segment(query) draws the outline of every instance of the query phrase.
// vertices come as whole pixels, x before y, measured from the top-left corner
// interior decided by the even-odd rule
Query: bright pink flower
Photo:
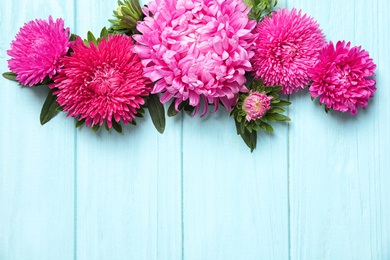
[[[361,49],[361,47],[354,47],[350,48],[350,41],[346,45],[345,41],[338,41],[335,47],[332,42],[323,48],[318,62],[309,72],[313,82],[310,88],[311,97],[316,97],[320,96],[320,102],[326,105],[327,108],[349,113],[354,114],[358,114],[358,107],[366,108],[369,99],[373,97],[376,89],[375,85],[376,81],[371,78],[374,74],[376,66],[367,51]]]
[[[91,42],[90,47],[86,46],[79,37],[72,48],[73,52],[64,59],[64,67],[57,76],[54,77],[54,83],[49,87],[58,89],[53,93],[57,96],[57,102],[63,107],[64,111],[68,111],[68,116],[79,117],[78,120],[86,119],[86,126],[102,125],[105,119],[109,128],[111,128],[113,119],[118,123],[121,119],[124,124],[132,121],[135,117],[139,109],[145,102],[143,97],[149,95],[151,89],[149,80],[142,75],[142,65],[139,56],[133,52],[133,46],[131,37],[123,35],[115,35],[101,41],[97,46]]]
[[[260,93],[255,91],[250,91],[249,95],[244,101],[242,110],[246,113],[246,120],[249,121],[259,119],[270,109],[272,96],[268,96],[264,93]]]
[[[48,21],[39,19],[26,23],[20,30],[16,36],[16,38],[11,44],[11,49],[6,52],[11,58],[8,62],[9,69],[17,75],[16,79],[23,85],[27,85],[32,86],[41,82],[47,77],[51,78],[57,73],[58,73],[63,65],[63,57],[66,55],[70,45],[69,38],[69,28],[64,29],[64,22],[61,18],[54,21],[50,15]]]
[[[213,104],[217,110],[220,100],[229,111],[236,102],[236,93],[248,91],[244,84],[246,80],[244,73],[253,69],[249,59],[253,56],[255,34],[251,33],[257,23],[248,19],[248,10],[242,0],[157,0],[151,2],[143,10],[146,17],[143,21],[138,23],[137,28],[142,34],[133,36],[138,43],[135,47],[135,52],[141,56],[144,67],[144,75],[155,82],[153,93],[164,93],[161,97],[162,104],[172,99],[176,99],[175,103],[176,107],[182,102],[188,100],[190,105],[196,107],[195,115],[203,100],[205,104]],[[207,105],[206,105],[203,114],[207,113]]]
[[[322,47],[326,44],[325,37],[319,27],[318,23],[310,17],[306,15],[302,16],[301,12],[294,9],[290,11],[286,9],[280,9],[272,14],[272,18],[267,16],[263,21],[259,23],[256,31],[258,35],[256,42],[256,50],[253,59],[255,75],[258,78],[262,78],[265,85],[277,85],[282,86],[282,93],[286,94],[290,94],[304,88],[309,84],[310,80],[307,70],[315,65]]]

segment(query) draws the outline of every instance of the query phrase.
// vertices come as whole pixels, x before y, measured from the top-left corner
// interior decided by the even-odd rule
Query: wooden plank
[[[154,132],[152,124],[144,122],[144,124],[127,131],[122,135],[114,133],[109,134],[104,132],[94,135],[87,129],[82,129],[78,136],[78,151],[77,216],[77,254],[79,259],[122,259],[127,256],[133,259],[152,259],[156,258],[167,259],[176,258],[181,251],[180,198],[180,163],[174,163],[172,159],[179,157],[179,146],[175,140],[178,133],[174,130],[168,131],[163,137]]]
[[[252,154],[237,134],[233,119],[229,117],[227,112],[221,110],[202,119],[185,117],[183,129],[183,251],[184,259],[289,259],[288,192],[287,165],[288,125],[283,123],[274,123],[275,134],[269,134],[259,131],[258,144],[256,149]],[[286,7],[286,1],[279,1],[278,7]]]
[[[389,139],[385,137],[389,130],[389,123],[382,118],[388,118],[390,114],[388,100],[390,92],[388,88],[389,80],[387,73],[389,69],[389,35],[388,30],[389,18],[385,10],[389,10],[389,4],[385,1],[372,1],[368,4],[361,1],[346,0],[342,1],[307,1],[290,1],[289,7],[301,8],[306,12],[318,19],[328,39],[333,41],[342,40],[351,41],[353,45],[361,45],[368,50],[378,65],[377,76],[377,84],[378,90],[366,111],[360,111],[356,117],[333,112],[325,115],[323,108],[310,101],[308,92],[292,97],[293,104],[290,110],[293,121],[290,134],[290,155],[291,243],[291,259],[388,259],[390,255],[389,211],[388,207],[390,194],[387,188],[390,184],[388,161],[389,155]]]
[[[79,259],[179,259],[181,252],[180,165],[181,129],[174,123],[174,119],[168,119],[165,133],[161,136],[155,129],[148,114],[145,119],[137,120],[138,127],[128,126],[124,127],[124,133],[107,132],[103,129],[96,133],[92,133],[90,129],[82,128],[77,133],[77,246],[76,254]],[[98,34],[103,26],[109,26],[107,19],[112,18],[112,10],[116,9],[116,1],[77,1],[77,11],[84,14],[79,16],[77,32],[85,36],[88,30]]]
[[[220,111],[206,119],[192,118],[185,118],[184,122],[183,157],[183,203],[184,242],[183,254],[185,259],[288,259],[288,213],[287,190],[287,125],[275,124],[275,135],[260,134],[256,150],[252,154],[236,133],[234,123],[226,112]]]
[[[1,77],[0,118],[2,128],[0,136],[0,259],[11,259],[15,260],[32,259],[73,259],[73,228],[74,140],[74,132],[73,123],[66,119],[64,115],[60,115],[44,126],[40,126],[39,117],[41,108],[48,92],[48,88],[42,87],[34,89],[28,88],[22,88],[15,83]],[[61,17],[65,19],[67,26],[73,26],[73,5],[62,1],[48,1],[38,0],[33,3],[24,0],[10,1],[1,1],[1,9],[5,10],[0,17],[0,29],[3,33],[0,42],[0,72],[8,71],[6,50],[10,48],[10,44],[23,24],[33,19],[40,18],[47,19],[50,14],[55,18]]]

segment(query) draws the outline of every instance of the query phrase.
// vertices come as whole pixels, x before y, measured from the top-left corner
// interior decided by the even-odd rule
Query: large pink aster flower
[[[102,125],[105,119],[109,128],[111,128],[114,119],[118,123],[121,119],[124,124],[132,121],[135,117],[140,107],[145,102],[143,97],[149,95],[151,89],[149,80],[142,75],[143,68],[139,56],[133,52],[133,46],[131,37],[123,35],[114,35],[102,40],[97,46],[92,43],[87,47],[79,37],[72,48],[73,52],[64,59],[64,67],[57,76],[54,77],[54,83],[49,87],[58,89],[53,93],[57,96],[57,102],[63,107],[64,111],[68,111],[68,116],[79,117],[78,120],[86,120],[86,126]]]
[[[51,78],[60,70],[63,65],[63,57],[66,55],[70,45],[69,38],[69,28],[64,29],[64,21],[61,19],[54,20],[50,16],[48,21],[39,19],[34,20],[27,23],[22,27],[16,36],[16,39],[11,44],[11,49],[6,52],[11,58],[8,62],[9,69],[17,75],[16,79],[23,85],[27,85],[31,86],[42,82],[47,76]]]
[[[149,3],[143,11],[147,18],[137,24],[137,29],[142,33],[133,37],[138,43],[135,48],[135,52],[141,56],[144,67],[144,75],[151,79],[155,84],[152,93],[163,93],[160,102],[164,103],[175,98],[176,109],[181,102],[188,100],[190,105],[196,107],[195,114],[201,105],[201,99],[205,104],[213,103],[217,109],[220,100],[229,111],[236,102],[236,93],[248,91],[244,85],[246,81],[245,72],[253,70],[249,59],[254,55],[253,49],[255,36],[252,32],[257,22],[248,20],[249,10],[241,0],[157,0]],[[206,105],[203,114],[207,113],[207,105]]]
[[[328,109],[338,110],[342,112],[348,112],[351,114],[358,114],[358,107],[366,108],[369,99],[373,97],[376,89],[375,85],[376,81],[371,78],[374,74],[376,66],[367,51],[361,49],[361,47],[354,47],[350,48],[350,41],[346,45],[345,41],[338,41],[335,47],[332,42],[323,48],[317,64],[309,72],[313,82],[310,88],[311,97],[316,97],[320,96],[320,102],[326,105]]]
[[[309,84],[310,80],[307,70],[315,65],[322,47],[326,44],[325,37],[319,27],[318,23],[310,17],[306,15],[302,15],[300,11],[293,9],[290,11],[286,9],[280,9],[273,13],[272,17],[266,17],[263,21],[259,23],[256,31],[258,35],[256,42],[256,50],[253,58],[255,77],[263,79],[265,85],[282,85],[282,93],[286,94],[290,94],[304,88]]]

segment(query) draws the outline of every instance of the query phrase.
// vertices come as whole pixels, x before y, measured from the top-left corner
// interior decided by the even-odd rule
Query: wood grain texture
[[[184,122],[183,139],[183,187],[184,255],[185,259],[288,259],[288,234],[287,169],[287,125],[276,125],[274,135],[259,134],[258,147],[251,155],[249,150],[237,135],[233,120],[229,118],[227,112],[220,111],[204,120],[197,118],[187,118]]]
[[[152,124],[150,118],[147,114],[145,119],[137,120],[138,126],[125,126],[123,135],[115,132],[108,133],[104,130],[100,130],[97,134],[93,134],[90,129],[84,128],[77,132],[77,206],[77,240],[77,259],[178,259],[181,254],[181,237],[180,166],[181,128],[175,126],[172,120],[168,120],[168,126],[164,135],[159,134]],[[91,30],[95,35],[99,33],[102,27],[109,26],[107,19],[111,19],[112,11],[118,6],[115,1],[98,2],[88,1],[78,1],[76,7],[78,14],[82,9],[84,14],[78,18],[77,33],[86,36],[87,31]]]
[[[184,121],[183,140],[183,218],[184,247],[183,251],[184,259],[289,259],[288,194],[288,149],[288,123],[274,124],[275,134],[267,134],[259,132],[257,148],[252,154],[237,134],[233,119],[229,117],[228,113],[221,109],[216,114],[210,115],[203,119],[186,117]],[[286,6],[285,1],[281,1],[279,6]]]
[[[389,118],[389,106],[385,105],[389,94],[387,86],[388,74],[382,70],[388,68],[388,47],[383,46],[389,41],[388,30],[384,31],[384,24],[389,24],[388,16],[389,6],[386,1],[371,1],[369,5],[363,1],[328,1],[325,8],[323,1],[289,1],[289,7],[301,8],[318,20],[328,39],[334,42],[341,40],[351,41],[352,45],[359,45],[368,50],[378,66],[377,74],[378,90],[366,111],[360,111],[358,117],[332,112],[326,115],[322,108],[308,98],[307,93],[292,97],[293,106],[290,111],[293,122],[291,126],[290,137],[291,152],[290,156],[291,240],[291,259],[386,259],[390,258],[389,249],[389,194],[384,194],[382,189],[390,184],[388,174],[390,167],[386,165],[389,158],[388,141],[384,133],[389,131],[389,124],[382,119]]]
[[[293,122],[275,124],[275,134],[259,134],[257,149],[252,154],[236,133],[233,120],[222,110],[202,118],[191,118],[186,115],[168,118],[165,132],[162,136],[154,128],[148,115],[138,121],[138,127],[125,126],[123,134],[99,130],[96,134],[88,128],[74,129],[74,121],[63,113],[44,126],[39,125],[39,113],[48,90],[44,88],[34,89],[18,87],[15,83],[1,78],[0,119],[2,130],[0,137],[0,260],[46,259],[73,260],[107,259],[311,259],[390,259],[390,175],[389,158],[390,76],[389,18],[390,4],[385,0],[364,1],[360,0],[327,1],[283,0],[277,6],[300,9],[318,20],[329,41],[346,40],[369,51],[378,67],[376,71],[377,90],[367,109],[355,117],[334,112],[327,114],[303,91],[289,98],[293,103],[288,112]],[[73,0],[73,2],[37,0],[32,3],[25,0],[1,0],[0,10],[5,10],[0,17],[0,30],[4,33],[0,40],[0,72],[7,71],[6,51],[20,26],[34,18],[62,17],[71,31],[85,38],[89,30],[98,35],[103,26],[109,26],[108,20],[117,6],[116,1]]]
[[[0,113],[1,130],[0,139],[0,259],[8,260],[35,259],[71,259],[73,255],[73,207],[74,131],[71,123],[62,115],[43,127],[39,123],[40,110],[48,92],[48,88],[42,87],[37,89],[23,88],[14,83],[1,78]],[[8,58],[6,51],[20,26],[32,19],[39,18],[47,19],[50,14],[55,18],[62,17],[67,20],[67,26],[73,26],[73,5],[62,1],[48,1],[40,0],[31,5],[31,1],[17,0],[19,1],[1,1],[1,14],[0,31],[3,32],[0,42],[0,72],[8,71],[6,62]]]

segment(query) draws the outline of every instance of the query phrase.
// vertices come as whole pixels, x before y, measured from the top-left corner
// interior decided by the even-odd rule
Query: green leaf
[[[97,124],[93,126],[92,129],[93,132],[95,132],[101,127]]]
[[[280,100],[280,102],[273,104],[271,105],[274,106],[279,106],[279,107],[283,106],[287,106],[291,105],[291,102],[284,100]]]
[[[108,131],[110,131],[110,127],[109,129],[107,121],[106,119],[104,122],[105,129]]]
[[[112,126],[114,129],[115,130],[119,133],[122,133],[122,128],[121,124],[117,122],[114,120],[112,122]]]
[[[56,101],[56,97],[57,96],[53,95],[53,90],[51,90],[48,94],[46,99],[41,110],[40,119],[41,126],[48,122],[53,118],[59,113],[59,110],[58,110],[60,106]]]
[[[53,80],[49,78],[49,76],[48,76],[46,77],[45,77],[43,81],[34,85],[34,86],[38,87],[36,86],[45,86],[51,83],[53,83]]]
[[[109,39],[108,38],[108,31],[106,27],[105,27],[101,30],[100,37],[101,38]]]
[[[274,131],[273,127],[269,124],[264,122],[260,122],[260,125],[259,126],[264,130],[268,132],[272,132],[270,133],[274,132]]]
[[[275,91],[275,87],[265,87],[264,90],[266,94],[268,94]]]
[[[97,40],[91,31],[88,31],[87,35],[87,39],[89,43],[93,42],[96,46],[97,44]]]
[[[6,72],[2,74],[4,78],[8,79],[9,80],[16,81],[17,83],[16,76],[18,75],[12,72]]]
[[[275,86],[273,87],[274,91],[274,92],[279,93],[281,91],[282,87],[283,86]]]
[[[282,108],[280,107],[273,107],[275,108],[271,108],[268,112],[269,113],[282,113],[286,111]]]
[[[195,107],[188,104],[187,103],[184,107],[184,111],[189,115],[190,115],[194,112],[195,108]]]
[[[243,0],[243,1],[246,5],[248,7],[253,7],[255,3],[254,0]]]
[[[269,122],[275,122],[276,120],[274,116],[274,114],[268,113],[261,119],[265,118],[263,119],[265,119]]]
[[[173,100],[168,109],[168,112],[167,113],[169,117],[172,117],[177,115],[178,113],[178,111],[176,111],[175,106],[175,100]]]
[[[148,103],[147,103],[149,110],[150,115],[153,123],[158,132],[163,133],[165,129],[165,123],[166,123],[164,107],[159,100],[159,96],[156,94],[151,94],[149,97]]]
[[[77,39],[77,35],[75,34],[71,34],[69,38],[69,41],[75,41]]]
[[[171,117],[175,116],[179,113],[176,109],[175,106],[175,101],[177,100],[173,100],[168,109],[168,112],[167,113],[169,117]],[[178,109],[180,112],[183,108],[183,107],[189,102],[185,101],[181,103],[180,103],[178,107]]]
[[[237,118],[234,118],[236,129],[237,134],[239,135],[241,133],[240,128],[240,123],[235,119]]]
[[[256,148],[257,140],[257,133],[258,132],[254,131],[250,133],[249,131],[245,131],[245,133],[240,134],[241,137],[247,146],[250,148],[251,152]]]
[[[326,107],[326,104],[324,108],[326,113],[328,113],[331,109]]]
[[[280,114],[274,114],[273,117],[278,121],[290,121],[292,120],[288,117]]]
[[[84,126],[85,120],[86,119],[81,119],[83,120],[79,120],[76,122],[76,126],[74,127],[78,128],[82,126],[83,124]]]

